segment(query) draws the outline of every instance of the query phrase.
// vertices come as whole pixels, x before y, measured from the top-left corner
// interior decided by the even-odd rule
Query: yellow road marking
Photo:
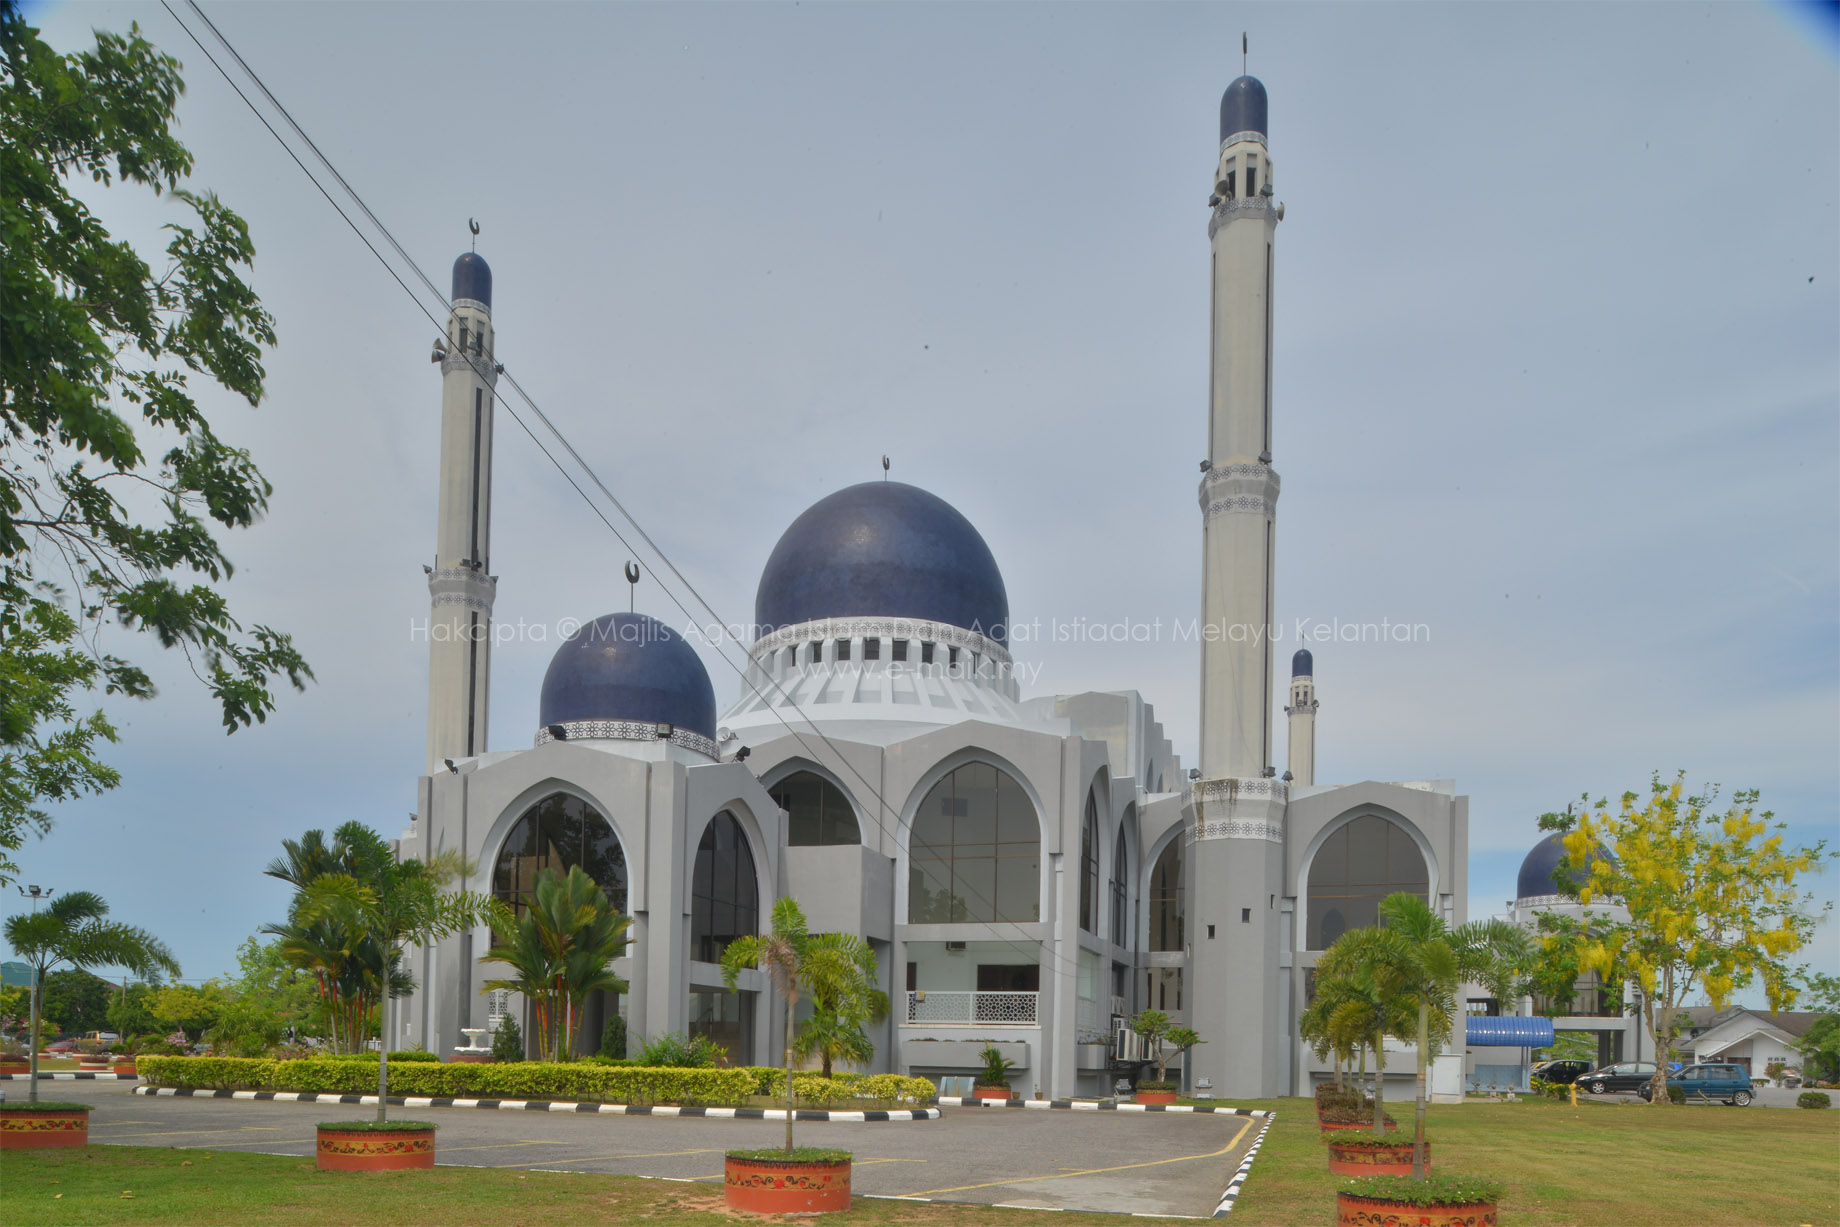
[[[621,1154],[572,1158],[548,1159],[527,1164],[514,1164],[502,1166],[531,1166],[538,1164],[585,1162],[647,1157],[674,1157],[678,1156],[721,1153],[721,1147],[700,1149],[630,1154]]]
[[[281,1127],[238,1127],[233,1128],[202,1130],[154,1131],[124,1135],[129,1138],[136,1138],[162,1136],[173,1136],[189,1134],[219,1134],[227,1132],[281,1132]]]
[[[864,1166],[883,1163],[918,1163],[923,1164],[929,1161],[923,1159],[903,1158],[877,1158],[875,1159],[857,1159],[852,1161],[855,1166]]]
[[[566,1143],[540,1140],[532,1140],[511,1143],[478,1145],[462,1147],[439,1146],[439,1153],[446,1154],[461,1151],[546,1145],[566,1145]]]
[[[902,1195],[910,1197],[922,1197],[946,1193],[1061,1179],[1077,1176],[1121,1171],[1222,1156],[1231,1151],[1251,1127],[1252,1122],[1249,1118],[1226,1146],[1212,1152],[1116,1166],[1066,1171],[1051,1175],[1000,1180],[971,1185],[929,1190]]]

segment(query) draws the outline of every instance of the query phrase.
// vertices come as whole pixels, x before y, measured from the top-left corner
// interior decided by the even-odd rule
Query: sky
[[[1274,404],[1279,662],[1304,628],[1407,624],[1409,639],[1315,642],[1319,782],[1452,778],[1470,799],[1470,916],[1501,913],[1542,811],[1646,786],[1653,772],[1759,791],[1796,842],[1833,836],[1840,817],[1840,47],[1798,7],[1758,5],[231,5],[203,8],[437,285],[472,238],[493,267],[498,356],[726,622],[750,622],[759,570],[784,527],[819,497],[882,472],[940,494],[978,526],[1003,570],[1034,694],[1139,689],[1188,763],[1196,761],[1198,647],[1170,630],[1200,613],[1198,467],[1207,433],[1208,211],[1220,91],[1248,63],[1267,86],[1277,199]],[[37,4],[28,11],[61,50],[133,23],[186,64],[180,130],[206,186],[246,217],[259,252],[252,278],[279,332],[259,410],[215,389],[202,395],[221,434],[250,449],[276,488],[266,520],[228,539],[236,615],[293,632],[318,679],[259,727],[230,736],[182,662],[118,632],[109,645],[151,666],[163,693],[151,703],[118,703],[120,789],[58,808],[52,833],[23,849],[21,882],[101,892],[119,918],[163,936],[194,980],[230,971],[241,939],[285,915],[289,888],[260,874],[284,839],[358,818],[393,836],[406,826],[424,753],[428,598],[421,566],[433,553],[440,386],[428,321],[159,4]],[[626,606],[626,551],[501,409],[495,458],[492,566],[499,578],[490,724],[492,749],[528,746],[557,625]],[[114,232],[148,249],[177,212],[169,198],[82,186]],[[683,627],[669,587],[646,575],[638,607]],[[739,690],[716,645],[704,647],[720,703]],[[1829,923],[1811,957],[1840,971],[1840,939]],[[1822,901],[1840,894],[1839,866],[1809,883]]]

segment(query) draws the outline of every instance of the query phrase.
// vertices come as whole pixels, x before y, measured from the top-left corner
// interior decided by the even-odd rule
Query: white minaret
[[[433,359],[441,364],[443,387],[436,557],[428,579],[431,598],[427,773],[442,771],[444,759],[470,757],[486,748],[493,605],[497,583],[489,568],[490,497],[494,391],[497,375],[491,314],[491,272],[484,259],[469,251],[454,263],[452,301],[445,346],[437,346]]]
[[[1290,700],[1284,711],[1289,716],[1287,782],[1297,785],[1309,786],[1314,784],[1315,724],[1318,705],[1313,682],[1313,658],[1309,649],[1298,649],[1293,655]]]
[[[1196,1050],[1191,1086],[1205,1076],[1214,1095],[1263,1097],[1278,1094],[1281,1055],[1279,969],[1286,785],[1275,777],[1272,729],[1274,522],[1280,481],[1271,467],[1274,235],[1283,208],[1274,201],[1265,87],[1244,75],[1229,84],[1220,105],[1220,141],[1208,230],[1211,242],[1210,405],[1208,449],[1200,491],[1204,545],[1200,776],[1193,784],[1194,840],[1188,860],[1194,1027],[1208,1043]]]

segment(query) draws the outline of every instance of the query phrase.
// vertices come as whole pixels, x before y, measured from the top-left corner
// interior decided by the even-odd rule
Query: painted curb
[[[1249,1175],[1256,1156],[1276,1114],[1270,1113],[1264,1123],[1227,1187],[1213,1217],[1218,1218],[1227,1215],[1233,1208]]]
[[[390,1096],[388,1104],[412,1108],[441,1107],[611,1115],[783,1121],[787,1117],[784,1109],[706,1107],[643,1106],[555,1101],[440,1097]],[[132,1092],[137,1095],[287,1102],[377,1105],[376,1095],[212,1090],[139,1086]],[[936,1108],[906,1110],[838,1111],[807,1109],[796,1110],[794,1120],[801,1122],[847,1122],[854,1123],[913,1122],[939,1119],[943,1114]]]
[[[38,1075],[40,1080],[108,1080],[139,1081],[139,1074],[124,1074],[93,1072],[46,1071]],[[25,1074],[0,1074],[0,1080],[30,1081],[30,1073]]]
[[[936,1101],[942,1106],[1048,1110],[1103,1111],[1154,1113],[1231,1115],[1264,1119],[1272,1114],[1267,1110],[1253,1110],[1224,1106],[1172,1105],[1152,1105],[1076,1100],[1027,1100],[993,1101],[964,1097],[941,1097]]]

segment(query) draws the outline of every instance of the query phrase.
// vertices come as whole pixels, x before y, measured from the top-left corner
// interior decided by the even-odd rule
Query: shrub
[[[706,1036],[686,1037],[683,1033],[667,1032],[646,1043],[638,1057],[640,1064],[650,1067],[707,1068],[717,1064],[719,1058],[726,1056],[726,1051]]]
[[[1372,1124],[1372,1106],[1358,1107],[1339,1104],[1322,1110],[1317,1114],[1322,1123],[1348,1125]],[[1383,1113],[1383,1118],[1386,1126],[1396,1126],[1397,1122],[1390,1113]]]
[[[870,1075],[841,1072],[826,1080],[821,1074],[795,1072],[793,1086],[795,1098],[807,1103],[845,1104],[859,1098],[892,1101],[929,1102],[937,1096],[937,1087],[927,1079],[893,1074]],[[785,1074],[781,1069],[762,1067],[746,1067],[743,1071],[755,1077],[753,1095],[784,1098]]]
[[[647,1103],[740,1105],[754,1090],[756,1079],[751,1070],[619,1067],[582,1062],[567,1063],[523,1062],[484,1064],[411,1061],[391,1070],[391,1093],[412,1096]],[[140,1071],[147,1085],[186,1088],[352,1094],[375,1093],[376,1074],[365,1063],[321,1058],[296,1061],[208,1057],[158,1057],[145,1059]]]
[[[503,1018],[493,1035],[491,1049],[494,1062],[501,1063],[518,1062],[524,1060],[524,1044],[519,1025],[515,1018],[507,1016]]]
[[[1172,1081],[1143,1080],[1136,1084],[1136,1091],[1163,1092],[1174,1092],[1179,1090],[1179,1083]]]
[[[1548,1099],[1561,1100],[1568,1100],[1571,1092],[1571,1084],[1550,1081],[1536,1077],[1530,1080],[1531,1089],[1536,1093]]]
[[[754,1162],[842,1162],[851,1160],[853,1152],[827,1148],[795,1147],[791,1151],[777,1147],[773,1148],[728,1150],[725,1157]]]
[[[88,1113],[93,1110],[93,1105],[73,1102],[45,1101],[30,1102],[9,1100],[3,1105],[8,1112],[24,1112],[67,1113],[79,1112]]]
[[[1502,1194],[1501,1185],[1485,1179],[1447,1174],[1436,1174],[1418,1181],[1408,1176],[1366,1176],[1349,1181],[1344,1191],[1357,1196],[1385,1200],[1420,1208],[1498,1202]]]
[[[381,1121],[368,1120],[364,1121],[340,1121],[318,1122],[318,1128],[326,1130],[335,1130],[349,1132],[387,1132],[432,1131],[440,1127],[433,1123],[417,1121],[397,1120]]]
[[[1830,1107],[1831,1099],[1827,1094],[1817,1091],[1807,1091],[1798,1096],[1797,1103],[1798,1108],[1811,1109],[1824,1109]]]
[[[607,1020],[602,1035],[598,1056],[614,1059],[624,1059],[627,1054],[627,1024],[624,1018],[616,1014]]]
[[[994,1044],[986,1043],[980,1053],[980,1058],[984,1063],[984,1067],[976,1077],[976,1084],[994,1087],[1007,1087],[1010,1073],[1014,1067],[1014,1062],[1004,1059]]]

